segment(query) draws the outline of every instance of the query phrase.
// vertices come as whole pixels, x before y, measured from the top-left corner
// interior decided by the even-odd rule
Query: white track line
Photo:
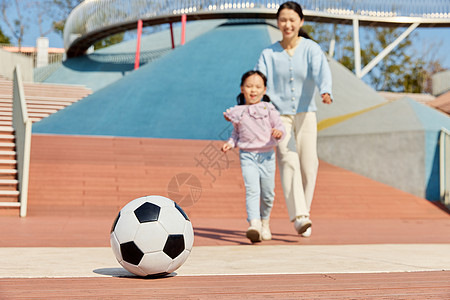
[[[433,271],[450,270],[450,244],[379,244],[375,245],[286,245],[204,246],[194,247],[190,256],[183,266],[176,270],[177,276],[230,275],[297,274],[359,273]],[[91,277],[112,277],[133,276],[118,264],[110,248],[6,248],[0,248],[0,278]]]

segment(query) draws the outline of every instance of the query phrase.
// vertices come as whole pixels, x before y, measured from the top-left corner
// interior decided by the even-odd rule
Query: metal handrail
[[[13,127],[15,132],[16,154],[18,176],[20,211],[20,216],[25,217],[27,213],[28,187],[31,143],[32,121],[28,116],[21,74],[19,65],[16,65],[14,72],[13,78]]]
[[[442,127],[439,139],[440,175],[440,197],[441,201],[446,207],[450,209],[450,131]]]
[[[174,22],[183,14],[187,15],[188,19],[251,18],[274,18],[276,10],[286,0],[256,0],[252,1],[240,0],[138,0],[132,1],[124,0],[86,0],[73,9],[66,21],[64,32],[64,46],[69,57],[80,55],[94,42],[109,35],[136,28],[137,20],[143,20],[145,26]],[[382,24],[387,27],[393,24],[403,24],[420,23],[420,26],[450,26],[450,1],[432,0],[427,1],[419,0],[385,0],[381,1],[367,0],[305,0],[301,2],[304,9],[305,17],[314,20],[325,22],[350,22],[357,17],[361,25],[370,24]]]

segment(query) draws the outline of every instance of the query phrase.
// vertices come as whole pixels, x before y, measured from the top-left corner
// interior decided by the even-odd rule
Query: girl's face
[[[253,74],[246,79],[241,87],[241,91],[244,96],[246,103],[244,104],[249,105],[255,104],[260,102],[266,91],[266,87],[264,86],[264,82],[262,78],[258,75],[257,74]]]
[[[277,21],[278,27],[280,30],[283,36],[283,38],[286,38],[291,39],[297,37],[301,27],[303,24],[303,20],[301,20],[299,15],[295,11],[291,9],[285,8],[280,11]]]

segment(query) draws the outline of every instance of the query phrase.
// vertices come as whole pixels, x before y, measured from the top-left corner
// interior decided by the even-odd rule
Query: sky
[[[449,52],[450,46],[450,27],[445,28],[418,28],[413,31],[414,36],[412,50],[415,51],[422,56],[429,55],[436,56],[440,60],[443,67],[450,69],[450,56]],[[36,40],[40,34],[36,25],[27,29],[22,46],[35,46]],[[49,43],[50,47],[55,47],[62,48],[63,44],[62,37],[54,32],[46,36],[49,38]],[[7,27],[3,24],[3,19],[0,19],[0,27],[6,35],[11,36],[8,31]],[[363,34],[360,32],[360,38],[363,39]]]

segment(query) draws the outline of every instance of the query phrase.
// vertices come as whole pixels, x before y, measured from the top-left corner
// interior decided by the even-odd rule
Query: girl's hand
[[[227,115],[226,115],[228,111],[227,109],[227,112],[224,112],[223,115],[226,121],[231,121],[230,118],[229,119]]]
[[[229,143],[225,143],[222,147],[222,152],[226,152],[232,148],[232,147]]]
[[[275,139],[279,139],[281,138],[283,133],[282,132],[282,131],[276,129],[272,129],[272,135]]]
[[[322,97],[322,102],[326,104],[331,104],[333,102],[330,96],[330,94],[326,93],[325,93],[321,95]]]

